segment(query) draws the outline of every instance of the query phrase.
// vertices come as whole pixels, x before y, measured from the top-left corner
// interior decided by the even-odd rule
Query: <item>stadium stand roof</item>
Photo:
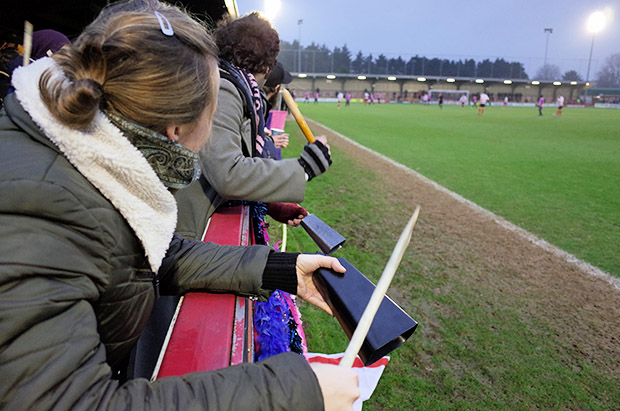
[[[341,79],[355,79],[362,75],[365,80],[389,80],[398,82],[415,81],[423,81],[433,83],[453,79],[455,84],[472,83],[477,83],[477,80],[482,80],[484,84],[488,83],[493,84],[502,84],[525,85],[529,84],[545,86],[558,85],[553,83],[561,83],[562,85],[585,86],[586,81],[547,81],[532,79],[515,79],[497,78],[475,77],[449,76],[404,75],[384,74],[334,73],[307,73],[291,72],[294,78],[328,79],[332,80]]]

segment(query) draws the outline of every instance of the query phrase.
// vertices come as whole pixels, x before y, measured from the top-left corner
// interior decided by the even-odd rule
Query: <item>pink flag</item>
[[[267,121],[267,126],[270,130],[274,128],[280,130],[284,130],[287,116],[287,111],[283,111],[271,110]]]

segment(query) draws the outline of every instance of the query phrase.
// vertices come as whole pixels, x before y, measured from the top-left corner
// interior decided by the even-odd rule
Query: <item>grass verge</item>
[[[487,267],[479,267],[475,256],[462,256],[473,261],[468,266],[446,263],[444,245],[429,236],[415,235],[388,294],[421,324],[410,340],[392,354],[390,362],[372,398],[363,405],[366,410],[475,410],[566,409],[583,409],[598,410],[613,409],[620,402],[619,377],[607,368],[597,366],[586,357],[577,355],[570,334],[558,328],[538,307],[541,297],[534,291],[523,293],[502,292],[488,277]],[[348,157],[346,152],[333,149],[335,161],[329,172],[309,183],[304,206],[347,237],[347,244],[335,255],[345,257],[372,280],[376,282],[414,205],[395,200],[380,177],[366,164],[361,164]],[[310,305],[301,304],[310,351],[331,353],[344,351],[348,342],[337,322]],[[288,251],[314,252],[318,249],[301,228],[289,230]],[[292,155],[301,151],[303,141],[294,124],[289,124],[292,145],[284,152]],[[494,276],[512,275],[496,272]]]

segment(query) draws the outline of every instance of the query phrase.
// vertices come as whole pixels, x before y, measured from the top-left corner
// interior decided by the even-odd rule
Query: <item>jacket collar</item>
[[[52,58],[43,58],[14,72],[12,81],[17,99],[36,124],[73,165],[83,175],[108,199],[127,221],[143,245],[152,270],[157,272],[165,255],[175,229],[177,218],[177,207],[173,196],[161,182],[147,161],[142,155],[107,118],[102,112],[98,112],[92,124],[86,129],[76,130],[63,125],[56,120],[42,102],[38,87],[39,79],[45,70],[50,69],[53,77],[64,75]]]
[[[44,135],[39,127],[34,123],[32,119],[24,109],[16,97],[16,93],[13,92],[7,95],[4,100],[4,105],[3,107],[7,115],[11,120],[14,123],[30,137],[39,143],[46,146],[55,152],[61,153],[57,146],[56,146]]]

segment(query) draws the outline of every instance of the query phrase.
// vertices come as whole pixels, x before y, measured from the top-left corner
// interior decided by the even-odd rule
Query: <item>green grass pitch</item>
[[[620,275],[620,109],[565,108],[562,117],[554,117],[556,107],[545,107],[541,118],[536,108],[491,106],[480,117],[474,108],[446,105],[441,110],[437,105],[399,104],[377,104],[369,106],[359,103],[337,109],[336,103],[300,104],[300,108],[305,115],[362,144],[393,159],[570,253],[616,276]]]

